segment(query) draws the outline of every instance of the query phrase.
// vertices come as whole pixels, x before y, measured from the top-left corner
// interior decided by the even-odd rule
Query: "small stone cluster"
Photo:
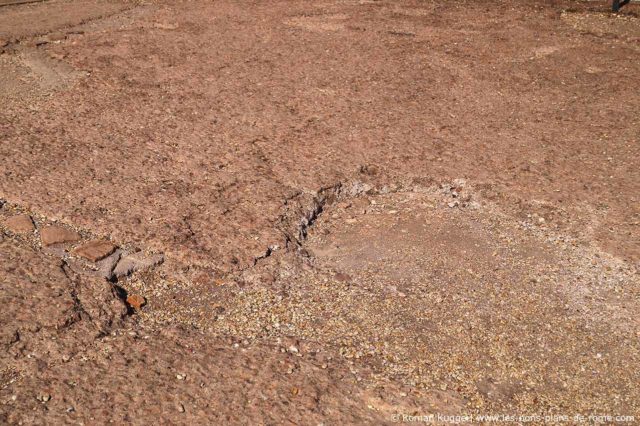
[[[93,239],[85,240],[80,233],[67,227],[56,224],[37,226],[31,216],[27,214],[21,213],[12,215],[4,220],[3,224],[8,233],[19,236],[26,237],[40,234],[39,245],[51,254],[56,254],[65,257],[67,252],[78,258],[86,260],[82,267],[82,271],[99,276],[107,280],[112,281],[128,276],[136,272],[150,269],[162,263],[165,257],[161,254],[154,254],[148,255],[139,251],[128,251],[105,239]],[[138,311],[146,302],[143,296],[133,294],[127,298],[127,303]],[[69,260],[71,264],[78,265],[75,260]],[[68,246],[76,245],[71,250],[67,250]]]

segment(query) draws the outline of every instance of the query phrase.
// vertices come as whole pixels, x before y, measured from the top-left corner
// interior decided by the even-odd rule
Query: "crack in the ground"
[[[74,275],[73,277],[69,266],[66,261],[62,260],[60,267],[61,270],[69,282],[71,286],[70,295],[74,305],[74,310],[76,311],[77,315],[70,318],[71,321],[66,321],[62,328],[66,328],[83,319],[83,314],[90,322],[94,322],[91,316],[84,307],[78,295],[78,284]]]
[[[351,179],[338,182],[332,185],[323,187],[314,193],[300,190],[285,199],[283,204],[286,211],[277,218],[275,227],[283,235],[285,251],[292,251],[304,257],[309,257],[303,247],[310,230],[328,207],[334,203],[352,200],[365,195],[370,196],[403,192],[427,191],[440,192],[449,198],[449,207],[465,207],[472,203],[469,191],[473,189],[468,186],[464,180],[458,179],[451,182],[443,182],[439,183],[429,180],[429,186],[382,175],[376,166],[362,166],[358,171],[365,179]],[[243,272],[256,266],[263,260],[268,258],[281,248],[277,245],[270,245],[261,256],[256,257],[250,266],[239,271]],[[465,194],[460,193],[465,189]]]
[[[390,184],[376,185],[357,179],[340,182],[320,189],[314,195],[302,192],[288,200],[285,204],[287,210],[278,220],[277,228],[287,237],[287,242],[294,242],[297,247],[301,247],[306,239],[310,229],[328,206],[337,202],[354,199],[365,195],[373,195],[399,192],[405,190],[404,184]]]
[[[254,257],[250,265],[228,274],[241,273],[255,267],[262,261],[269,258],[282,248],[286,251],[293,251],[298,254],[304,254],[302,247],[310,229],[319,218],[327,206],[337,201],[354,198],[366,193],[379,194],[381,190],[359,180],[352,180],[348,181],[342,181],[329,186],[323,187],[314,193],[297,190],[283,201],[285,211],[275,220],[275,229],[281,233],[283,238],[282,245],[276,244],[269,245],[260,256]]]

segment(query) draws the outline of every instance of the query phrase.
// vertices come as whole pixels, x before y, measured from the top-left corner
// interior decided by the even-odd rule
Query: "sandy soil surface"
[[[254,2],[53,0],[0,8],[0,301],[0,423],[146,423],[153,417],[172,423],[392,423],[397,415],[560,414],[640,416],[640,274],[640,6],[631,5],[615,16],[600,2],[390,1]]]

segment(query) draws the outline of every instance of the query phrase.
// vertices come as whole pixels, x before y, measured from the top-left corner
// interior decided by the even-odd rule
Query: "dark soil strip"
[[[42,2],[47,0],[0,0],[0,7],[4,6],[15,5],[30,3]]]

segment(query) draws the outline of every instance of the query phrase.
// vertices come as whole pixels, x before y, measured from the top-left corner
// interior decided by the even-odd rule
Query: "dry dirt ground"
[[[531,423],[543,423],[545,415],[585,418],[588,423],[640,420],[640,6],[632,4],[613,16],[606,1],[424,1],[362,0],[294,1],[152,1],[53,0],[0,8],[0,424],[108,423],[238,424],[314,424],[393,423],[403,416],[509,414],[533,416]]]

